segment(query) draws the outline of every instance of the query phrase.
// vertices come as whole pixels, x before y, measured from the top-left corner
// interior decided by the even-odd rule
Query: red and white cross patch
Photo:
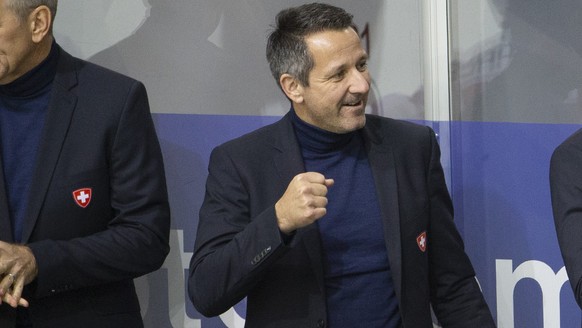
[[[416,241],[419,248],[422,252],[425,252],[427,247],[427,236],[426,231],[424,231],[419,235],[417,236]]]
[[[90,188],[82,188],[74,191],[73,192],[73,197],[77,205],[83,208],[86,208],[89,204],[91,200],[92,194],[92,189]]]

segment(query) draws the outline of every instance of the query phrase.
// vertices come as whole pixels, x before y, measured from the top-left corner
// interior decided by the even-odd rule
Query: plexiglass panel
[[[551,207],[548,176],[550,157],[555,147],[582,125],[582,109],[580,95],[582,83],[582,1],[566,0],[449,0],[449,12],[451,111],[451,185],[457,220],[461,220],[466,248],[473,262],[485,296],[500,327],[580,327],[580,310],[575,302],[558,246]]]
[[[579,94],[582,83],[582,2],[571,0],[548,1],[544,0],[494,0],[466,1],[452,0],[451,5],[451,45],[453,97],[456,101],[453,110],[454,118],[466,121],[565,123],[581,122],[582,110]]]

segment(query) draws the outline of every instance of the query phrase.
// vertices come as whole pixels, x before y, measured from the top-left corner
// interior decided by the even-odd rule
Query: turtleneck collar
[[[320,153],[330,152],[340,150],[348,145],[357,131],[354,131],[343,134],[339,134],[324,130],[315,126],[305,122],[296,114],[294,109],[291,107],[290,114],[294,129],[296,133],[299,144],[303,150],[304,149]]]
[[[31,70],[12,82],[5,85],[0,85],[0,94],[11,97],[18,98],[26,98],[33,97],[46,88],[53,80],[56,74],[60,48],[57,46],[55,41],[53,41],[49,54],[41,63]]]

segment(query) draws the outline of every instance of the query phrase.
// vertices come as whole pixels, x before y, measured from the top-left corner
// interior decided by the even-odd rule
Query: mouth
[[[342,105],[344,107],[357,108],[355,107],[359,108],[364,106],[364,103],[362,99],[358,99],[358,100],[344,102]]]

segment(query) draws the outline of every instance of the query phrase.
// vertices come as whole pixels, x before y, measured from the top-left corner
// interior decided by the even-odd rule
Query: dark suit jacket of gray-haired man
[[[143,326],[138,300],[132,279],[160,268],[169,250],[169,211],[162,157],[150,112],[145,88],[140,82],[78,59],[68,54],[53,40],[51,28],[57,1],[20,1],[0,0],[0,192],[0,327],[119,328]],[[23,15],[16,7],[19,3],[27,5]]]

